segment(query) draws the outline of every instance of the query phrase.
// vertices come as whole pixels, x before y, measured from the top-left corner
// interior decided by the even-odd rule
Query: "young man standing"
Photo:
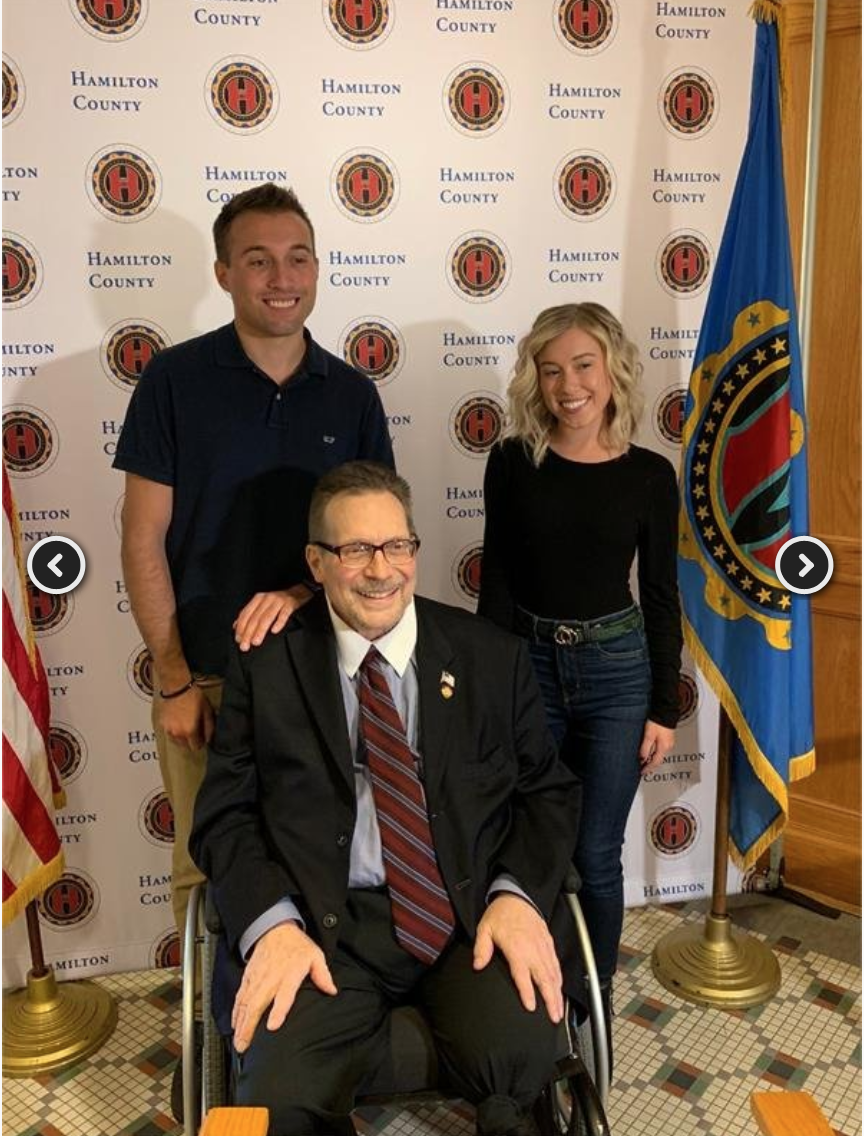
[[[312,224],[293,192],[270,184],[241,193],[225,205],[213,226],[217,280],[233,302],[234,322],[163,351],[146,367],[130,403],[113,466],[126,473],[122,550],[123,569],[135,619],[153,659],[157,686],[153,712],[162,777],[175,814],[175,839],[172,869],[174,914],[182,940],[188,891],[201,878],[186,849],[194,800],[202,778],[232,632],[243,650],[282,628],[295,608],[311,596],[304,556],[307,511],[313,487],[325,470],[357,457],[393,463],[385,416],[374,384],[318,345],[304,326],[316,300],[318,268]]]

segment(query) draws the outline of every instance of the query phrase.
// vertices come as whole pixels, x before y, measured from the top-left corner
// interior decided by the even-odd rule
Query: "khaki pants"
[[[176,925],[180,936],[181,950],[183,945],[188,898],[193,886],[203,881],[204,877],[192,861],[188,848],[196,796],[204,777],[206,766],[206,747],[194,750],[178,745],[167,736],[158,723],[161,700],[157,691],[154,695],[152,711],[158,757],[163,783],[173,810],[175,832],[172,859],[172,901]],[[201,678],[201,688],[214,712],[218,712],[222,694],[223,680],[213,677]]]

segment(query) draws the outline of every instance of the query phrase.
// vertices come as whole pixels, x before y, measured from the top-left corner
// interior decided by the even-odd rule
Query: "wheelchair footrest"
[[[269,1117],[268,1109],[255,1107],[217,1107],[209,1111],[200,1132],[200,1136],[267,1136]]]

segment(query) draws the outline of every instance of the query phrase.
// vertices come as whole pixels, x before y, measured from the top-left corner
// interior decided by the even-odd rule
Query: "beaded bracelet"
[[[195,677],[192,677],[187,684],[176,690],[168,693],[161,690],[159,692],[160,697],[164,700],[168,700],[176,698],[184,694],[197,685]]]

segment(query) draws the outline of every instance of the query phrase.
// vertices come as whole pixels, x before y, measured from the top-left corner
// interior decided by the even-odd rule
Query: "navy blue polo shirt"
[[[324,471],[351,459],[369,459],[394,464],[383,407],[373,382],[315,343],[306,331],[306,354],[298,371],[281,386],[273,382],[247,356],[232,324],[162,351],[148,364],[131,399],[112,466],[173,487],[173,512],[165,546],[176,598],[180,634],[187,660],[194,671],[223,675],[235,617],[254,593],[289,587],[307,576],[304,554],[308,508],[313,487]]]

